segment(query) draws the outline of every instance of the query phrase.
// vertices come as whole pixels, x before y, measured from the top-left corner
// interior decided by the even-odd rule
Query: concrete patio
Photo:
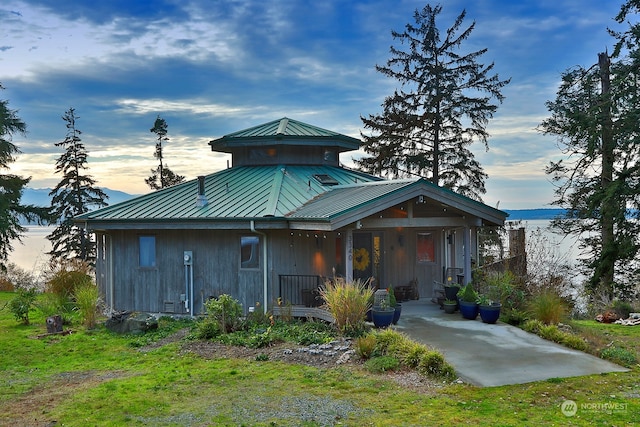
[[[579,351],[574,350],[546,340],[505,323],[486,324],[479,320],[465,320],[459,313],[447,314],[428,299],[402,302],[402,317],[395,328],[413,339],[442,351],[447,361],[453,365],[462,379],[470,383],[481,386],[494,386],[532,382],[557,377],[569,377],[614,372],[626,372],[628,369]]]

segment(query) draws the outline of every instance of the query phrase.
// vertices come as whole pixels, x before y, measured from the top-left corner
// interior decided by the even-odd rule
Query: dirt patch
[[[253,349],[245,347],[231,346],[209,341],[190,341],[183,344],[181,353],[193,353],[207,359],[232,358],[250,360],[259,360],[279,361],[298,364],[320,368],[328,368],[343,366],[357,368],[363,366],[363,360],[356,356],[349,342],[349,349],[344,349],[348,344],[341,342],[335,343],[332,348],[325,351],[317,346],[301,346],[288,343],[280,343],[264,348]],[[401,386],[414,392],[433,395],[445,384],[431,379],[412,370],[403,370],[385,373],[386,377],[394,381]]]
[[[55,426],[58,421],[50,419],[49,412],[65,399],[69,394],[92,388],[103,382],[116,378],[126,377],[129,373],[116,371],[107,372],[85,371],[78,372],[66,372],[55,375],[51,380],[42,385],[38,386],[16,399],[0,404],[0,424],[6,425],[32,427]],[[5,420],[9,424],[4,424]],[[6,416],[11,418],[3,418]]]

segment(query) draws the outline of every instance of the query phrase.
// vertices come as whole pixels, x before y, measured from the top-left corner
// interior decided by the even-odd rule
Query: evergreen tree
[[[491,74],[495,64],[483,65],[477,61],[488,49],[467,53],[460,53],[460,45],[469,37],[475,26],[475,22],[465,28],[461,28],[466,15],[464,9],[447,32],[443,41],[435,20],[443,7],[428,5],[414,13],[415,25],[407,24],[403,33],[392,31],[392,38],[407,46],[407,51],[391,46],[391,57],[384,66],[376,66],[376,70],[400,83],[401,88],[383,100],[383,113],[361,118],[365,128],[371,131],[370,135],[362,134],[365,152],[371,155],[355,162],[360,168],[371,173],[389,175],[393,177],[424,176],[434,183],[479,200],[486,191],[484,183],[487,176],[469,148],[474,141],[481,141],[488,150],[486,125],[498,107],[491,100],[504,101],[500,90],[511,80],[500,80],[497,74]]]
[[[49,216],[46,208],[42,208],[31,205],[21,205],[20,201],[25,186],[29,183],[30,179],[11,174],[0,174],[0,269],[5,271],[9,253],[13,250],[12,241],[16,240],[20,241],[23,234],[27,229],[20,224],[21,219],[28,221],[36,221],[40,224],[49,220]],[[17,111],[9,109],[7,100],[0,100],[0,170],[8,170],[20,152],[19,148],[11,142],[14,134],[26,134],[26,124],[17,116]],[[0,84],[0,90],[4,88]]]
[[[158,115],[150,132],[156,134],[157,139],[154,156],[160,162],[157,168],[151,170],[152,175],[148,178],[145,179],[145,183],[150,186],[151,189],[157,190],[183,182],[185,178],[184,176],[176,174],[163,164],[163,150],[162,143],[167,141],[170,139],[166,136],[168,126],[165,120]]]
[[[51,206],[52,214],[58,219],[58,225],[52,233],[46,237],[52,242],[52,249],[49,253],[53,258],[70,259],[77,259],[91,263],[95,263],[95,243],[90,234],[87,230],[74,224],[73,217],[87,212],[92,208],[97,208],[107,206],[106,200],[108,196],[100,189],[95,186],[96,182],[90,175],[86,174],[88,153],[80,137],[82,132],[76,127],[76,123],[79,118],[76,114],[74,108],[70,108],[61,118],[66,122],[67,133],[64,140],[55,144],[56,147],[61,147],[64,151],[56,161],[56,172],[63,175],[61,180],[49,194],[52,198]]]
[[[567,210],[566,216],[556,219],[552,225],[562,233],[580,236],[581,247],[587,255],[583,263],[584,272],[589,278],[587,289],[592,295],[597,294],[610,298],[628,296],[628,289],[634,285],[640,271],[637,261],[640,226],[640,129],[640,53],[638,47],[639,26],[635,24],[625,33],[610,32],[619,38],[613,57],[605,53],[598,54],[598,62],[589,68],[577,67],[564,72],[555,100],[546,103],[551,115],[540,126],[541,132],[557,136],[564,157],[550,164],[546,170],[556,184],[554,204]],[[634,10],[638,12],[639,2],[632,0],[622,7],[618,21],[623,22],[627,14]]]

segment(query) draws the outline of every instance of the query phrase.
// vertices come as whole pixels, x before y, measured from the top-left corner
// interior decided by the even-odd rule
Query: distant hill
[[[32,205],[44,207],[49,206],[51,202],[51,198],[49,195],[51,188],[41,188],[35,189],[29,188],[25,188],[22,196],[21,203],[25,205]],[[120,202],[125,201],[137,196],[120,191],[106,188],[101,189],[110,197],[105,201],[110,205],[112,205]]]
[[[550,220],[563,215],[566,211],[563,209],[533,209],[511,210],[505,210],[503,211],[509,214],[507,221],[518,220]]]

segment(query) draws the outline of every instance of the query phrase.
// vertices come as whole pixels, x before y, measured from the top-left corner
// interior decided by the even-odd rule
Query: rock
[[[595,319],[599,322],[604,323],[612,323],[619,319],[616,313],[612,311],[608,311],[603,314],[598,314]]]
[[[147,313],[142,313],[120,312],[122,313],[117,313],[107,320],[105,324],[106,328],[113,332],[123,334],[127,333],[136,334],[141,334],[154,329],[158,329],[158,322],[154,315]]]
[[[572,333],[573,331],[572,327],[569,325],[561,323],[558,324],[558,329],[561,331],[568,333]]]

